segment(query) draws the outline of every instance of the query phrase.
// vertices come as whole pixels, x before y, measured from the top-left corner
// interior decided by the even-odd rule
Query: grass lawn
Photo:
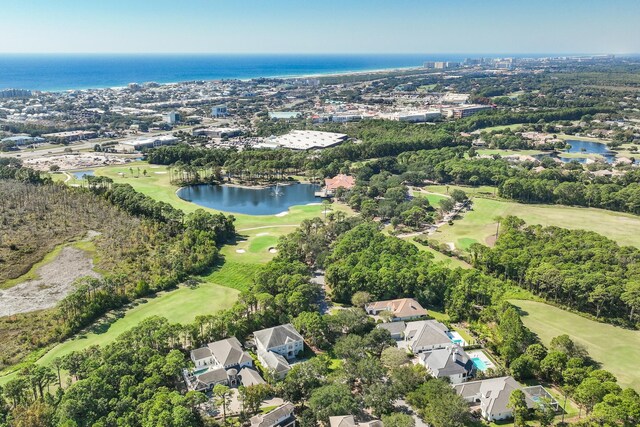
[[[520,129],[524,125],[520,123],[521,124],[502,125],[490,127],[488,127],[480,129],[482,131],[487,132],[496,131],[500,131],[508,129],[510,129],[513,131]]]
[[[172,323],[180,323],[185,324],[191,322],[199,315],[210,314],[221,309],[230,307],[237,300],[238,290],[205,281],[195,288],[181,287],[175,290],[160,294],[155,297],[145,299],[124,313],[114,313],[107,321],[96,324],[91,332],[66,341],[54,347],[36,362],[40,364],[50,364],[54,358],[95,345],[105,345],[113,341],[121,334],[139,323],[146,318],[153,316],[162,316],[166,318]],[[10,374],[0,378],[0,384],[5,383],[15,375]]]
[[[503,217],[509,215],[514,215],[521,218],[529,224],[553,225],[565,228],[590,230],[603,235],[623,245],[640,246],[640,217],[628,214],[592,208],[571,207],[558,205],[529,205],[503,200],[496,200],[477,197],[473,201],[473,210],[463,214],[461,219],[455,220],[453,225],[443,225],[435,234],[429,237],[444,243],[454,243],[456,248],[466,250],[473,243],[491,244],[496,231],[497,225],[496,217]]]
[[[592,358],[602,364],[602,368],[611,372],[617,376],[619,384],[623,387],[633,387],[640,392],[640,373],[636,366],[636,358],[640,352],[640,331],[629,330],[603,323],[597,322],[541,302],[522,300],[510,300],[510,302],[520,308],[523,312],[523,321],[526,326],[539,336],[543,343],[548,346],[552,338],[559,335],[567,334],[578,343],[584,345]]]
[[[428,246],[426,246],[420,243],[416,242],[414,238],[406,240],[412,243],[421,250],[431,253],[434,257],[434,261],[438,262],[442,262],[446,264],[451,268],[461,267],[467,269],[472,267],[465,262],[453,257],[448,256]]]
[[[497,154],[501,156],[516,155],[532,155],[543,154],[546,152],[541,150],[525,150],[527,149],[520,150],[498,149],[478,149],[477,152],[480,155],[493,155]]]

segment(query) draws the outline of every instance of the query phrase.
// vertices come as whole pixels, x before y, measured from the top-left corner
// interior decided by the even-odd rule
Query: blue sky
[[[0,52],[133,52],[293,53],[640,53],[640,0],[349,0],[5,0],[1,0]]]

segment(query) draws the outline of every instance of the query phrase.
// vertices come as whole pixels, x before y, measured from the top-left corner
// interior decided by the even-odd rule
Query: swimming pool
[[[488,367],[483,360],[479,357],[472,357],[471,359],[476,368],[483,372],[487,370],[489,368]]]

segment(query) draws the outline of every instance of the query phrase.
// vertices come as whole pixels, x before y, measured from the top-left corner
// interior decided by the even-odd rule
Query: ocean
[[[131,82],[141,83],[148,82],[167,83],[196,80],[240,79],[328,74],[421,66],[426,61],[462,61],[467,55],[421,55],[417,54],[379,55],[273,55],[172,54],[150,54],[145,55],[129,54],[40,54],[0,54],[0,89],[10,88],[49,91],[57,91],[125,86]]]

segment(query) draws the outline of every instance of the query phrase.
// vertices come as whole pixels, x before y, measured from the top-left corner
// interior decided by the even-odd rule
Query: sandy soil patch
[[[485,238],[485,242],[489,247],[493,247],[495,245],[496,241],[496,236],[494,235],[492,235]]]
[[[93,260],[82,250],[68,246],[63,248],[54,260],[38,269],[37,273],[39,279],[27,281],[5,290],[0,290],[0,317],[39,310],[53,307],[61,300],[73,291],[73,282],[77,279],[85,276],[100,277],[100,274],[93,271]]]
[[[42,171],[48,171],[52,165],[58,165],[62,170],[68,170],[83,169],[102,166],[125,164],[132,160],[111,154],[77,153],[79,154],[65,154],[28,159],[24,161],[26,165],[34,169]]]
[[[287,215],[290,213],[287,211],[283,212],[280,213],[274,215],[277,217],[282,217]]]

